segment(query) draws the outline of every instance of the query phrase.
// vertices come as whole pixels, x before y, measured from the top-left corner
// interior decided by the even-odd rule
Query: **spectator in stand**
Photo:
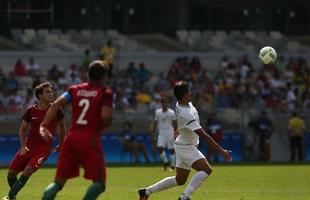
[[[255,128],[256,132],[254,141],[256,141],[256,138],[259,137],[260,155],[260,160],[263,161],[269,161],[270,159],[270,140],[272,135],[273,129],[273,125],[272,121],[268,118],[267,113],[267,112],[263,110],[260,114],[260,116],[254,123],[250,124]]]
[[[6,112],[6,107],[8,106],[5,105],[5,101],[6,99],[3,92],[3,88],[0,88],[0,112],[1,114]]]
[[[192,71],[193,70],[196,74],[197,73],[200,71],[201,67],[200,61],[199,57],[195,56],[194,56],[191,61],[190,67]]]
[[[304,120],[300,117],[298,116],[297,112],[293,112],[293,114],[291,118],[289,119],[288,126],[290,134],[291,157],[290,158],[291,161],[295,161],[295,155],[297,149],[298,157],[299,161],[303,161],[304,157],[303,153],[304,133],[306,128],[305,125]]]
[[[10,71],[9,76],[6,81],[5,84],[5,88],[9,91],[13,91],[17,90],[19,86],[18,83],[17,78],[16,80],[15,76],[13,72],[11,72]]]
[[[2,70],[1,66],[0,69],[0,89],[4,89],[6,82],[6,77]]]
[[[287,83],[287,87],[285,88],[287,88],[286,99],[287,107],[289,111],[294,112],[296,109],[296,96],[293,88],[292,83]]]
[[[286,69],[286,66],[285,57],[282,55],[281,54],[277,60],[276,64],[276,68],[280,74],[283,74],[284,73]]]
[[[25,64],[23,64],[21,59],[18,59],[14,67],[14,74],[19,77],[22,77],[26,75],[26,69],[24,65]]]
[[[75,73],[71,73],[71,75],[69,79],[69,85],[72,85],[77,84],[82,82],[78,75]]]
[[[142,63],[139,63],[139,68],[137,71],[136,69],[135,76],[141,86],[143,86],[144,85],[146,81],[148,81],[151,75],[151,72],[147,69],[145,67],[144,63],[140,62]]]
[[[36,75],[34,79],[33,78],[32,88],[34,88],[40,84],[41,84],[41,80],[40,75]]]
[[[207,132],[213,139],[215,141],[219,144],[220,144],[222,137],[222,129],[220,121],[217,118],[217,116],[215,112],[211,113],[207,121],[207,127],[208,132]],[[218,154],[216,150],[214,148],[210,147],[209,148],[207,154],[207,160],[210,161],[212,156],[214,156],[214,162],[218,162]]]
[[[103,57],[103,60],[107,61],[109,66],[109,77],[112,77],[114,65],[115,60],[117,52],[115,47],[112,45],[112,41],[110,39],[103,48],[102,46],[101,53]]]
[[[48,74],[47,75],[48,79],[53,81],[57,83],[59,78],[61,74],[61,72],[58,68],[58,65],[57,64],[53,64],[51,68],[51,69],[48,70]]]
[[[293,72],[294,74],[297,68],[297,63],[295,58],[294,57],[290,57],[289,60],[287,67],[288,70]]]
[[[310,81],[309,81],[305,83],[303,87],[301,98],[302,103],[302,107],[301,110],[303,110],[305,112],[309,112],[310,110]]]
[[[23,106],[23,110],[26,110],[29,106],[34,105],[37,100],[34,95],[33,92],[33,90],[32,89],[28,89],[27,92],[24,102]]]
[[[40,65],[36,63],[35,64],[35,59],[32,57],[30,57],[27,65],[26,66],[27,74],[32,77],[34,77],[36,75],[40,74]]]
[[[154,91],[157,93],[165,92],[169,90],[171,88],[169,83],[165,77],[164,73],[162,71],[159,75],[158,79],[154,86]]]
[[[123,111],[125,110],[130,106],[129,103],[128,99],[124,96],[124,92],[123,89],[118,88],[115,93],[114,99],[114,103],[113,108],[118,111]]]
[[[137,94],[136,98],[139,103],[146,104],[150,104],[152,100],[152,97],[151,96],[145,88],[144,88]]]
[[[70,68],[65,72],[65,76],[68,81],[71,82],[70,80],[72,79],[72,73],[73,74],[74,74],[73,76],[78,76],[78,72],[76,64],[72,63],[70,66]]]
[[[11,93],[13,94],[9,96],[9,112],[12,113],[18,113],[22,111],[23,100],[21,96],[17,94],[17,91],[16,90]]]
[[[90,56],[90,51],[89,49],[85,49],[84,54],[82,61],[82,68],[86,69],[84,70],[87,71],[88,67],[92,60]]]
[[[139,143],[138,144],[136,136],[132,131],[132,125],[129,121],[125,121],[127,122],[124,122],[123,129],[120,135],[120,140],[123,146],[123,148],[132,152],[134,156],[134,162],[140,162],[139,155],[141,153],[143,154],[145,162],[149,163],[149,160],[145,144]]]

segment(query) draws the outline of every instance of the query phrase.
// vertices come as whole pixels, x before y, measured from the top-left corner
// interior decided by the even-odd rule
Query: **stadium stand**
[[[228,33],[223,30],[214,31],[206,30],[202,31],[196,30],[176,30],[176,36],[179,42],[186,45],[190,46],[194,51],[217,52],[234,53],[234,52],[243,51],[250,53],[254,53],[258,49],[262,47],[267,45],[272,46],[279,52],[302,53],[308,53],[309,49],[307,46],[303,45],[296,41],[291,40],[287,37],[278,31],[271,31],[267,33],[263,31],[255,32],[250,30],[242,32],[238,31],[232,31]]]
[[[122,51],[127,52],[142,52],[148,50],[148,48],[142,44],[137,42],[136,40],[132,39],[125,35],[121,34],[115,30],[108,30],[105,32],[101,30],[91,30],[87,29],[77,30],[70,29],[65,32],[59,29],[54,29],[50,30],[46,29],[23,29],[25,30],[17,29],[11,29],[11,36],[13,40],[22,45],[27,47],[32,50],[41,51],[63,51],[80,52],[85,50],[83,49],[95,49],[99,50],[102,44],[106,43],[110,39],[116,47]]]

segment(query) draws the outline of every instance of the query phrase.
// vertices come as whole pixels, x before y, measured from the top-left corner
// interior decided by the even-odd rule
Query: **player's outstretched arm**
[[[52,153],[56,153],[56,152],[60,151],[61,148],[65,137],[66,131],[66,125],[65,118],[63,119],[62,120],[58,122],[58,139],[59,143],[52,151]]]
[[[232,161],[232,158],[230,154],[231,151],[227,150],[224,149],[211,138],[202,128],[198,128],[200,129],[195,130],[196,134],[198,134],[200,138],[201,138],[208,143],[211,147],[212,148],[213,148],[222,155],[225,160],[228,161]]]
[[[57,111],[62,107],[65,106],[67,100],[66,99],[63,95],[59,97],[51,104],[51,105],[46,114],[43,121],[40,126],[40,133],[42,137],[46,140],[47,140],[50,138],[52,138],[52,135],[48,129],[49,128],[47,128],[52,119],[56,116]]]

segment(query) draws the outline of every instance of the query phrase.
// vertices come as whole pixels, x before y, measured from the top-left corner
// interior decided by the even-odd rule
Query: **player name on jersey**
[[[98,93],[97,91],[91,91],[83,90],[78,90],[77,95],[77,96],[88,97],[96,97]]]

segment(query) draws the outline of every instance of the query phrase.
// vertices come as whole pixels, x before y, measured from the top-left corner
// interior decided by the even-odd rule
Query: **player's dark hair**
[[[177,82],[174,86],[174,95],[175,97],[178,101],[182,99],[185,94],[189,91],[189,87],[187,82],[185,81],[181,81]]]
[[[52,88],[52,87],[51,83],[47,82],[42,83],[40,84],[35,87],[35,97],[39,100],[40,100],[39,95],[42,95],[43,93],[43,89],[48,87]]]
[[[88,70],[88,74],[89,80],[94,81],[99,81],[103,79],[106,75],[108,71],[109,66],[108,65],[106,61],[103,61],[97,60],[90,63]]]

